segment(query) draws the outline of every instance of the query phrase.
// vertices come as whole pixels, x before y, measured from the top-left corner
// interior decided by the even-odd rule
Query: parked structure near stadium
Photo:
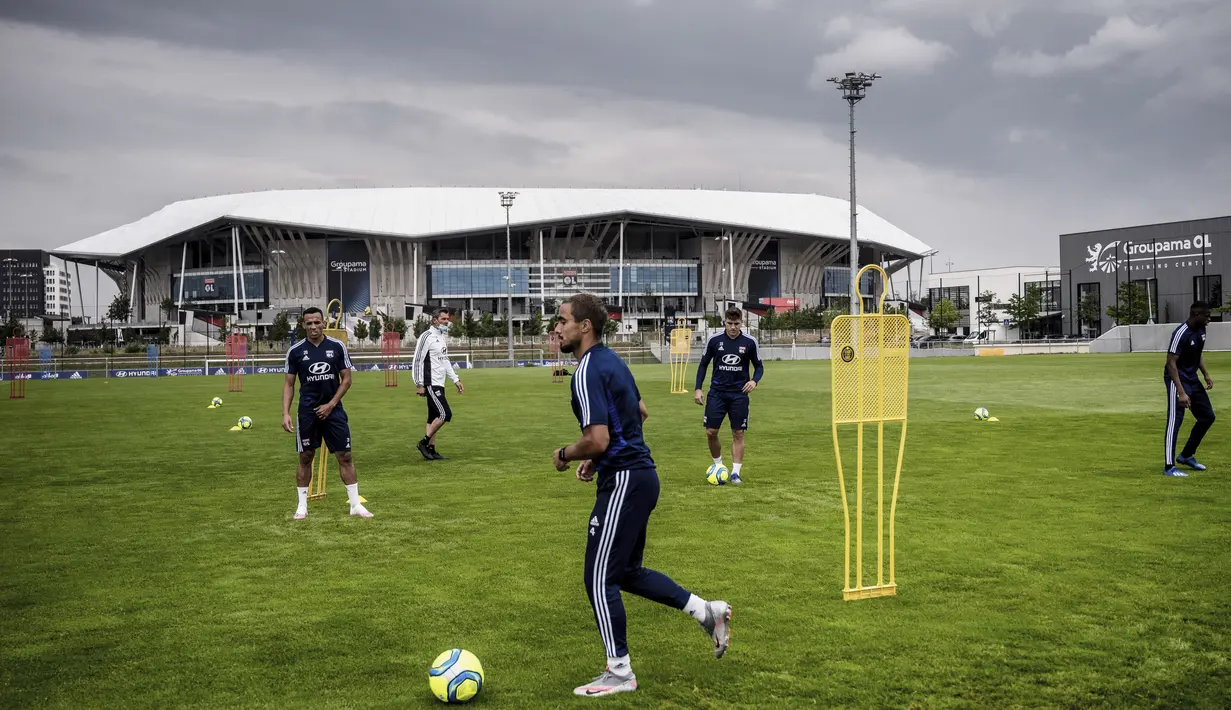
[[[414,318],[428,305],[504,315],[511,289],[513,321],[552,312],[560,299],[582,290],[606,297],[629,330],[654,326],[666,317],[697,319],[731,301],[758,303],[771,298],[794,297],[804,306],[822,303],[828,294],[846,292],[849,282],[849,209],[847,201],[817,195],[690,190],[595,189],[522,189],[507,214],[511,249],[506,249],[506,216],[497,188],[389,188],[273,191],[209,197],[176,202],[140,220],[64,246],[52,253],[68,261],[98,266],[132,297],[132,325],[157,324],[159,304],[169,298],[180,307],[182,325],[192,326],[193,314],[225,314],[241,325],[268,325],[276,312],[340,300],[346,313],[361,314],[366,307],[398,317]],[[877,263],[892,273],[931,252],[926,244],[863,208],[859,220],[860,264]]]

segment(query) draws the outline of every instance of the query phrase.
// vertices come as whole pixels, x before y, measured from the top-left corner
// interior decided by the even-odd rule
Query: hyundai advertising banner
[[[764,298],[779,298],[779,242],[771,238],[751,265],[748,284],[748,301],[759,302]]]
[[[367,245],[361,241],[328,241],[328,276],[327,294],[329,303],[336,299],[341,301],[343,311],[347,313],[362,313],[371,303],[369,268],[370,263]]]

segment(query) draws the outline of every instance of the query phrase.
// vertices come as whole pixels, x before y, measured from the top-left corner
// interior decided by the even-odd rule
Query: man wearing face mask
[[[436,435],[444,424],[452,420],[452,412],[445,395],[444,382],[446,374],[454,383],[459,394],[464,393],[464,387],[448,358],[446,338],[451,322],[450,312],[444,308],[437,308],[433,314],[430,327],[421,334],[417,341],[412,364],[412,374],[418,396],[426,397],[428,413],[425,435],[417,444],[417,449],[426,460],[443,460],[447,458],[438,453],[435,446]]]

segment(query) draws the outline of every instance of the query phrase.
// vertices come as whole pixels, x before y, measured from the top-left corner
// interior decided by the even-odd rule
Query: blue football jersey
[[[573,412],[582,430],[591,425],[604,425],[608,427],[609,441],[607,450],[593,459],[596,473],[600,475],[620,471],[654,467],[649,447],[643,439],[639,389],[626,363],[613,351],[601,344],[596,344],[583,355],[573,375],[571,401]]]
[[[695,389],[702,389],[708,367],[713,361],[713,372],[711,380],[711,391],[720,392],[740,392],[750,379],[759,382],[764,372],[764,367],[759,355],[758,343],[753,337],[741,332],[737,338],[730,338],[724,330],[710,337],[697,371]],[[754,369],[750,377],[749,372],[750,364]]]
[[[1206,336],[1206,328],[1192,328],[1186,322],[1180,324],[1172,333],[1168,350],[1168,354],[1177,356],[1176,368],[1181,379],[1196,382],[1198,378],[1198,372],[1202,357]]]
[[[345,342],[326,336],[317,346],[306,339],[297,342],[288,350],[286,362],[286,373],[297,375],[299,383],[299,409],[312,409],[331,400],[340,388],[342,370],[354,370]],[[335,410],[342,406],[340,401]]]

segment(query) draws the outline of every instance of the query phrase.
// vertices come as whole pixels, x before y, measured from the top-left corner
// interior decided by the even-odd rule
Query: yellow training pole
[[[884,314],[884,295],[882,291],[879,313],[865,313],[861,301],[858,315],[838,316],[831,325],[832,430],[844,521],[844,599],[849,600],[896,595],[896,508],[905,448],[908,390],[910,322],[903,314]],[[875,584],[864,586],[862,573],[863,551],[863,475],[864,425],[876,423],[877,489],[877,571]],[[839,427],[853,424],[856,430],[855,501],[855,580],[851,578],[851,512],[848,500],[847,472],[843,467]],[[902,427],[894,470],[894,482],[889,508],[888,541],[889,573],[885,580],[885,424],[889,422],[900,423]],[[877,265],[867,265],[858,274],[870,269],[880,272],[884,283],[888,283],[887,274]]]

